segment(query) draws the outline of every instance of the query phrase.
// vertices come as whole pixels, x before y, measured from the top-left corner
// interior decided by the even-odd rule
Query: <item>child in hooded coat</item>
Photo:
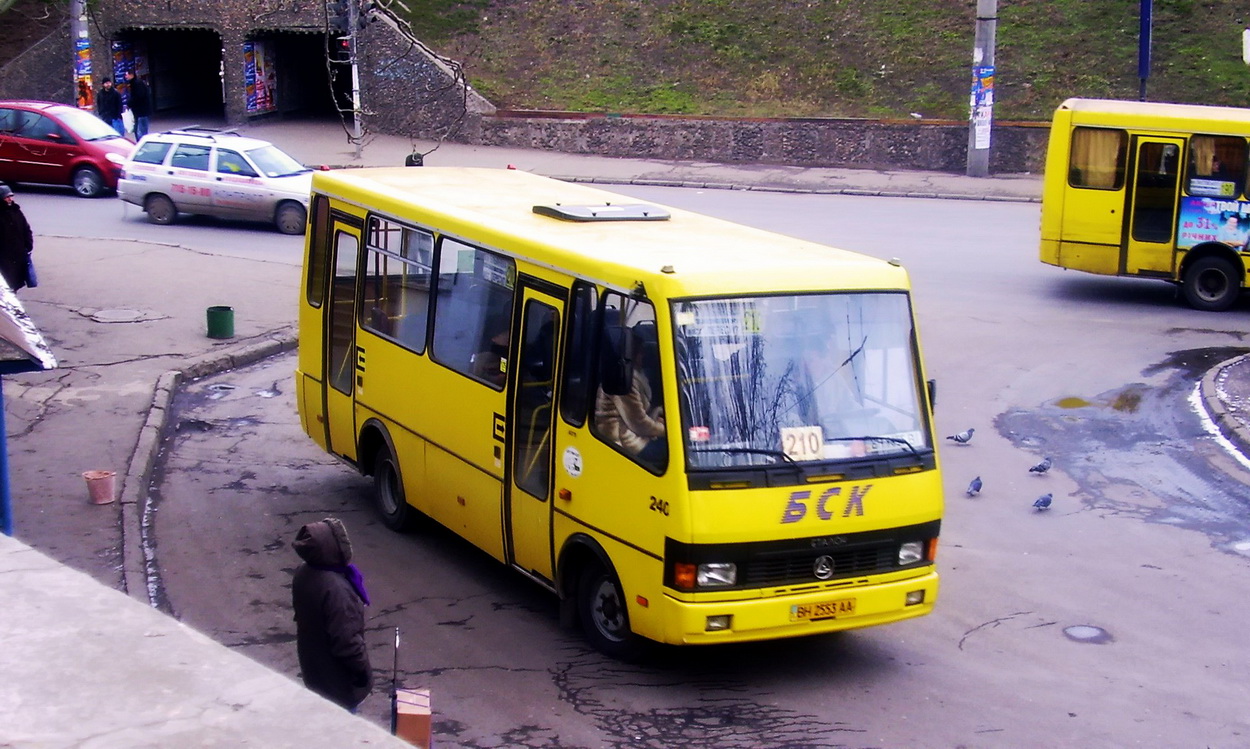
[[[360,572],[351,562],[352,551],[345,527],[336,517],[302,526],[292,546],[305,562],[295,572],[292,589],[292,599],[297,631],[297,650],[304,683],[311,690],[353,712],[372,689],[372,672],[364,635],[364,607],[370,602]]]

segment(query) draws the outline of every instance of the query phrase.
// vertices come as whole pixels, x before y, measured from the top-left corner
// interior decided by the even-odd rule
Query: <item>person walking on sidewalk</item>
[[[152,111],[152,102],[150,88],[132,71],[127,71],[125,75],[129,88],[128,97],[128,105],[134,117],[134,134],[136,143],[148,132],[150,118]]]
[[[0,182],[0,273],[10,287],[15,291],[28,285],[30,279],[28,275],[30,256],[33,249],[33,232],[19,205],[15,202],[12,188]]]
[[[125,135],[125,128],[122,116],[123,102],[120,94],[114,87],[110,78],[105,76],[102,81],[102,86],[96,97],[96,111],[99,118],[110,125],[121,135]]]
[[[364,635],[364,608],[370,601],[360,572],[352,562],[352,549],[345,527],[339,519],[333,517],[301,526],[292,545],[304,562],[295,572],[292,589],[292,599],[297,632],[297,651],[304,683],[311,690],[353,712],[372,689],[372,671]]]

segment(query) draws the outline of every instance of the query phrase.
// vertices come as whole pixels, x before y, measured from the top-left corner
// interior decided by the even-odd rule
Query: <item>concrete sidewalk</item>
[[[284,264],[207,255],[192,248],[112,240],[81,241],[39,237],[41,287],[22,291],[22,300],[59,358],[60,370],[6,379],[10,459],[18,540],[0,538],[0,617],[0,670],[6,677],[0,691],[0,745],[77,746],[386,746],[395,740],[373,725],[320,700],[289,679],[273,673],[109,588],[123,589],[140,601],[147,601],[144,500],[159,448],[167,407],[179,379],[231,368],[293,346],[298,269]],[[982,179],[959,175],[647,161],[446,144],[428,154],[425,164],[518,168],[577,181],[805,192],[1031,201],[1040,198],[1040,178],[1027,175]],[[409,153],[430,151],[434,144],[381,136],[367,141],[358,160],[341,127],[320,123],[277,123],[245,127],[243,131],[274,142],[306,163],[345,166],[401,165]],[[1223,367],[1222,385],[1211,388],[1210,408],[1242,413],[1250,389],[1250,364],[1241,361]],[[120,503],[90,506],[80,472],[113,467],[122,475]],[[235,340],[221,341],[205,338],[205,308],[219,303],[239,308]],[[186,123],[160,122],[157,129]]]

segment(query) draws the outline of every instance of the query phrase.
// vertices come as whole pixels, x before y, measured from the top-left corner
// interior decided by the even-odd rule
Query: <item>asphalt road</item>
[[[191,384],[179,398],[156,501],[154,543],[164,604],[185,621],[285,673],[296,674],[288,577],[298,561],[288,544],[299,524],[334,513],[347,521],[376,603],[370,611],[371,652],[381,678],[390,679],[392,628],[400,626],[399,680],[433,689],[437,745],[463,747],[860,747],[1241,746],[1249,730],[1240,591],[1247,579],[1246,474],[1206,436],[1188,397],[1205,366],[1244,348],[1246,304],[1220,315],[1182,307],[1167,284],[1065,273],[1036,262],[1036,205],[628,188],[628,193],[902,261],[911,270],[929,376],[938,379],[937,420],[943,435],[974,426],[977,437],[966,446],[942,445],[948,504],[939,559],[944,584],[935,614],[922,620],[822,638],[698,650],[663,649],[651,663],[629,667],[604,659],[557,625],[555,599],[436,527],[405,537],[388,532],[370,514],[369,482],[318,451],[299,429],[291,392],[291,355]],[[383,693],[365,702],[364,715],[381,722],[387,712]],[[1055,495],[1053,510],[1038,514],[1030,505],[1042,492]],[[975,474],[984,478],[983,494],[966,498],[963,489]],[[1043,477],[1027,472],[1045,454],[1056,467]]]

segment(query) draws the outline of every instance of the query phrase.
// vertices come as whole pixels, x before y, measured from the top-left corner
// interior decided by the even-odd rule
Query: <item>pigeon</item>
[[[973,496],[980,493],[983,483],[981,477],[977,475],[970,483],[967,489],[967,496]]]
[[[954,441],[961,444],[965,444],[970,441],[975,431],[974,427],[953,435],[947,436],[946,439]]]
[[[1030,473],[1044,474],[1052,467],[1052,459],[1047,455],[1043,460],[1029,469]]]
[[[1033,504],[1033,507],[1040,511],[1049,509],[1051,505],[1053,496],[1050,492],[1038,498]]]

